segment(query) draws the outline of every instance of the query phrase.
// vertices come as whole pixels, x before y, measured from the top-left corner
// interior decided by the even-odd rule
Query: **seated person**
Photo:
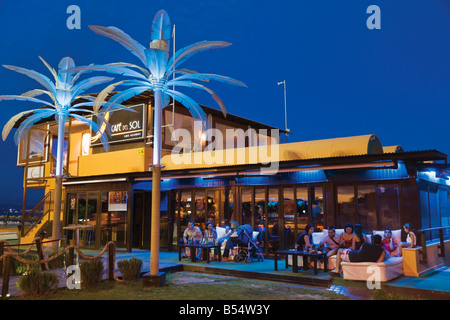
[[[399,246],[399,253],[400,257],[402,253],[401,250],[403,248],[414,248],[416,245],[416,237],[413,231],[412,230],[412,226],[408,223],[407,223],[403,225],[402,240]]]
[[[223,258],[228,259],[229,257],[229,251],[234,249],[238,242],[238,237],[237,230],[239,226],[239,224],[236,220],[231,223],[231,228],[229,232],[225,234],[225,237],[229,237],[225,247],[223,255]]]
[[[258,234],[255,240],[255,243],[258,247],[263,248],[264,248],[264,229],[261,227],[257,225],[256,225],[254,229],[255,232],[258,232]]]
[[[384,237],[382,240],[382,247],[386,252],[390,256],[397,256],[398,254],[398,244],[392,236],[392,232],[390,229],[386,229],[384,232]]]
[[[188,223],[188,227],[185,230],[183,234],[183,238],[182,240],[184,244],[198,244],[202,242],[203,236],[201,230],[197,227],[195,227],[194,223],[191,219]],[[190,255],[190,250],[189,248],[185,248],[185,252],[184,257],[186,257]]]
[[[216,243],[217,239],[217,233],[215,229],[213,227],[212,223],[208,221],[206,224],[206,228],[205,229],[203,243],[208,245],[212,245]],[[213,260],[213,252],[210,251],[210,255],[208,259]],[[199,255],[201,258],[201,250],[200,248]]]
[[[355,224],[354,227],[354,235],[351,249],[354,250],[359,250],[361,247],[363,243],[368,242],[370,243],[370,241],[366,235],[362,233],[362,225],[360,224]]]
[[[340,236],[340,246],[344,248],[350,248],[353,246],[354,242],[353,226],[351,223],[347,223],[344,227],[344,231]]]
[[[319,250],[320,250],[327,253],[327,257],[329,257],[336,254],[338,250],[340,245],[339,242],[340,237],[336,235],[335,228],[331,225],[328,229],[328,235],[322,239],[320,243],[319,244]]]
[[[307,251],[313,248],[314,244],[313,243],[313,239],[312,235],[314,232],[314,228],[311,224],[307,224],[305,227],[305,231],[299,235],[296,241],[295,245],[295,249],[298,250]]]
[[[217,240],[220,246],[222,246],[222,244],[227,242],[229,240],[229,236],[226,235],[230,232],[231,229],[229,225],[225,225],[225,231],[224,235],[218,238]]]
[[[373,245],[368,242],[364,242],[359,250],[341,249],[338,252],[336,267],[337,268],[330,272],[342,274],[341,261],[352,262],[372,262],[376,263],[381,262],[387,259],[388,257],[384,249],[381,247],[382,239],[380,235],[375,235],[373,241]]]

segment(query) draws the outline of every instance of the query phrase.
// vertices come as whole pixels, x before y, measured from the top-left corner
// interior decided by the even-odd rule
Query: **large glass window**
[[[97,201],[98,193],[81,193],[77,194],[73,193],[68,193],[68,212],[66,220],[66,225],[89,225],[93,226],[92,229],[80,230],[80,241],[79,245],[82,247],[96,247],[96,241],[97,211]],[[74,243],[75,239],[75,233],[71,230],[67,230],[67,238]]]
[[[442,226],[450,226],[450,192],[447,191],[446,194],[446,199],[442,199],[442,201],[446,201],[446,210],[444,211],[442,211],[441,216]],[[448,228],[444,230],[444,233],[448,236],[450,236],[450,228]]]
[[[309,222],[308,209],[308,202],[309,204],[308,195],[308,188],[306,187],[297,187],[296,190],[296,198],[297,196],[296,204],[297,226],[297,234],[298,234],[304,231],[305,227]]]
[[[224,224],[230,225],[232,221],[236,221],[237,220],[236,213],[234,209],[234,189],[232,188],[225,188],[224,193]]]
[[[19,150],[18,157],[18,165],[25,165],[27,158],[27,148],[28,150],[28,163],[33,163],[37,162],[48,161],[48,154],[49,138],[50,132],[42,127],[40,128],[36,128],[30,129],[29,134],[29,140],[27,136],[20,142],[18,150]],[[53,149],[57,149],[55,144]],[[29,148],[28,145],[28,140],[29,142]]]
[[[219,190],[208,190],[207,193],[207,220],[211,222],[214,226],[219,226],[220,220],[221,203],[220,192]]]
[[[101,222],[102,234],[101,238],[103,243],[102,246],[106,245],[107,240],[116,242],[117,248],[126,248],[127,242],[127,215],[128,211],[127,207],[128,199],[128,195],[127,191],[111,191],[109,192],[102,192],[102,205]]]
[[[294,247],[295,239],[295,214],[296,212],[295,207],[294,188],[284,188],[283,192],[284,198],[283,204],[284,212],[284,221],[285,227],[289,229],[289,232],[287,232],[287,239],[285,239],[287,246]]]
[[[268,194],[268,220],[269,240],[269,244],[271,249],[275,251],[279,249],[280,232],[279,219],[279,215],[278,211],[279,207],[278,203],[279,199],[278,189],[269,189]]]
[[[323,207],[324,203],[323,192],[323,188],[321,187],[317,187],[313,188],[314,193],[313,194],[312,205],[311,222],[316,229],[319,230],[323,230],[324,222],[324,218],[323,220],[324,214]]]
[[[398,190],[398,186],[395,184],[383,184],[378,186],[379,200],[379,207],[380,219],[379,228],[386,228],[395,229],[400,228],[399,201]]]
[[[204,190],[196,190],[195,193],[195,219],[194,221],[196,226],[198,226],[202,231],[203,232],[205,227],[206,221],[206,210],[205,203],[206,191]]]
[[[353,224],[356,223],[356,214],[354,196],[354,185],[350,186],[337,186],[337,219],[339,226],[343,227],[347,223],[349,222]]]
[[[363,226],[364,229],[373,230],[377,229],[377,191],[375,185],[357,185],[357,206],[359,219],[359,223]]]
[[[252,189],[250,188],[245,188],[241,190],[241,204],[242,220],[242,224],[251,224],[252,222]]]
[[[266,208],[266,204],[265,189],[263,188],[256,188],[255,191],[255,225],[257,225],[261,228],[265,228],[264,223],[266,219],[265,213]]]
[[[193,206],[192,197],[192,191],[190,190],[185,190],[181,191],[181,197],[179,205],[180,216],[180,240],[185,230],[188,226],[188,222],[193,219],[193,211],[192,204]]]
[[[176,145],[190,150],[193,144],[193,137],[194,120],[191,116],[182,114],[175,112],[175,116],[173,117],[172,109],[168,110],[164,110],[163,121],[165,125],[163,132],[164,135],[163,140],[163,149],[172,149]],[[191,137],[191,141],[185,141],[181,138],[177,141],[172,141],[172,133],[177,129],[184,129],[188,131]]]

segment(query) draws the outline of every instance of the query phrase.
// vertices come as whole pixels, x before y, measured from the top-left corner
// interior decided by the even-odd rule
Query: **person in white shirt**
[[[322,239],[320,243],[319,244],[319,250],[321,250],[327,253],[327,257],[329,257],[336,254],[339,248],[340,247],[339,242],[340,237],[336,235],[335,228],[331,225],[328,229],[328,235]]]

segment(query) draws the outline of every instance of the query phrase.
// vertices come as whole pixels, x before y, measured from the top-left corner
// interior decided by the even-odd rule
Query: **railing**
[[[116,280],[117,281],[124,281],[117,278],[115,274],[115,265],[116,247],[115,242],[110,241],[105,246],[100,253],[95,256],[86,255],[75,245],[67,246],[56,254],[46,259],[45,260],[43,249],[43,244],[64,240],[66,239],[55,239],[44,241],[39,237],[34,239],[32,243],[28,244],[22,244],[22,246],[27,245],[28,247],[22,254],[29,253],[34,246],[36,247],[39,260],[27,260],[21,257],[19,253],[13,251],[10,244],[4,240],[0,240],[0,269],[3,273],[1,296],[2,300],[7,299],[8,295],[10,274],[11,272],[11,259],[13,258],[27,264],[36,264],[40,265],[43,271],[49,271],[48,262],[56,259],[68,251],[68,264],[69,266],[74,264],[74,251],[76,251],[81,259],[90,260],[100,259],[106,251],[108,251],[107,278],[110,281]],[[5,248],[7,252],[5,254]]]
[[[429,232],[439,231],[438,257],[440,257],[445,258],[445,254],[444,235],[444,230],[446,229],[450,229],[450,225],[445,227],[439,227],[429,228],[418,230],[418,233],[420,236],[422,248],[421,250],[422,258],[420,262],[426,264],[427,262],[427,252],[426,248],[427,246],[426,237],[426,233]]]
[[[22,223],[20,227],[21,237],[26,236],[29,232],[31,230],[39,223],[48,215],[48,219],[50,219],[50,212],[52,208],[52,192],[54,191],[49,191],[31,211],[26,215],[22,217]]]

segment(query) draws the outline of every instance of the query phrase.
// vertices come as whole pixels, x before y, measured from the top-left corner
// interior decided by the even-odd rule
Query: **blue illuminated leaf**
[[[147,65],[145,53],[144,54],[145,47],[121,30],[115,27],[108,27],[96,26],[90,25],[89,28],[97,34],[105,36],[114,40],[118,42],[127,49],[134,55],[142,61],[144,65]]]

